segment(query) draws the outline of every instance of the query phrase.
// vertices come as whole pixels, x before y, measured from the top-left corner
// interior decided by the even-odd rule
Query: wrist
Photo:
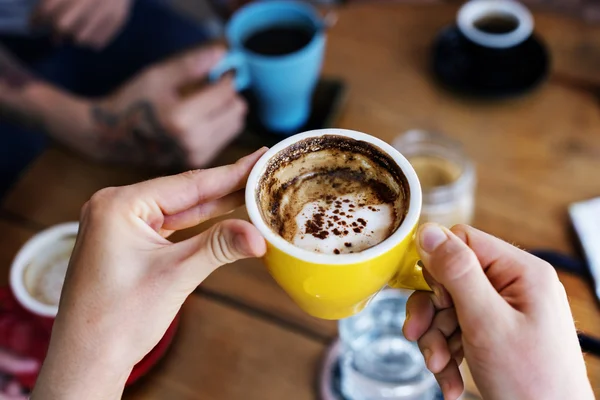
[[[74,338],[55,328],[48,352],[30,400],[67,400],[76,399],[99,400],[120,399],[133,366],[126,362],[124,357],[118,354],[108,341],[103,343],[87,343],[83,340],[84,335]]]
[[[29,97],[32,110],[34,114],[41,122],[45,131],[54,139],[70,146],[84,138],[88,137],[92,127],[91,120],[89,116],[90,100],[80,97],[46,84],[35,84],[28,87],[25,94]]]
[[[102,143],[104,130],[98,124],[94,117],[94,109],[105,106],[103,101],[82,98],[60,90],[49,85],[33,85],[28,89],[33,103],[31,108],[36,114],[45,132],[56,141],[77,152],[95,160],[104,160],[107,156],[106,150]]]

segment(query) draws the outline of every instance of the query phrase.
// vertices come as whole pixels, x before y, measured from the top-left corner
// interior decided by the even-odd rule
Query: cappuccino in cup
[[[414,239],[421,208],[421,190],[416,173],[408,161],[390,145],[375,137],[361,132],[339,129],[326,129],[306,132],[285,139],[268,150],[257,162],[250,173],[246,187],[246,205],[250,219],[267,242],[267,251],[262,260],[275,280],[304,311],[318,318],[331,319],[346,318],[361,311],[374,295],[387,285],[415,290],[430,290],[423,276]]]
[[[257,199],[263,219],[273,231],[298,248],[318,253],[341,254],[361,252],[382,242],[394,233],[405,218],[410,198],[410,192],[405,175],[393,159],[374,144],[344,136],[326,135],[304,139],[283,150],[271,158],[259,183]]]
[[[10,273],[10,286],[16,298],[23,307],[35,314],[45,317],[55,317],[58,311],[59,301],[69,262],[75,243],[78,230],[78,222],[72,222],[54,226],[37,234],[26,243],[18,253],[13,262]]]
[[[62,289],[66,274],[71,254],[75,244],[76,236],[65,236],[64,238],[60,238],[56,243],[48,247],[44,253],[39,255],[32,260],[23,271],[23,281],[26,289],[33,298],[42,303],[52,306],[58,306]]]

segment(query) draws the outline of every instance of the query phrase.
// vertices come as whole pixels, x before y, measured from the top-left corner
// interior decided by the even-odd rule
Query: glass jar
[[[350,400],[433,400],[438,398],[439,388],[432,373],[427,370],[422,356],[416,343],[407,341],[402,332],[402,327],[406,317],[406,303],[409,292],[392,289],[386,289],[379,293],[362,312],[349,318],[340,320],[339,327],[341,346],[340,368],[341,382],[341,390],[345,399]]]
[[[419,130],[410,130],[399,137],[391,144],[409,160],[416,172],[420,180],[423,193],[422,212],[420,222],[435,222],[448,227],[461,223],[466,224],[471,224],[473,219],[476,181],[475,169],[473,163],[465,153],[461,144],[454,140],[440,134]]]

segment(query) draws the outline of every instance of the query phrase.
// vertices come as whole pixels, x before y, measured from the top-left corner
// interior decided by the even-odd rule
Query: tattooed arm
[[[0,44],[0,118],[15,123],[25,125],[33,129],[40,129],[42,124],[37,115],[34,115],[31,105],[31,98],[27,102],[26,88],[34,79],[32,75],[14,59],[12,55]]]
[[[216,47],[197,49],[176,58],[149,67],[123,86],[120,90],[104,99],[85,99],[63,91],[37,78],[23,67],[4,48],[0,47],[0,118],[35,129],[42,130],[58,141],[91,158],[104,161],[163,167],[188,165],[194,167],[203,166],[240,131],[244,120],[245,105],[237,95],[229,79],[202,88],[194,93],[182,95],[182,87],[205,80],[208,73],[223,54],[223,50]]]
[[[90,119],[87,115],[89,102],[64,91],[38,78],[17,60],[5,47],[0,44],[0,119],[33,130],[40,130],[49,134],[57,140],[78,149],[77,143],[85,138],[84,132],[90,132]],[[71,131],[62,129],[61,125],[68,123],[79,128]]]
[[[208,73],[225,52],[221,47],[209,47],[202,49],[196,49],[172,59],[153,65],[145,70],[105,101],[95,104],[91,110],[93,122],[102,130],[100,147],[110,149],[112,159],[161,166],[184,165],[195,167],[205,166],[213,157],[239,133],[243,125],[246,107],[244,103],[234,90],[231,78],[226,78],[212,85],[199,85],[207,80]]]

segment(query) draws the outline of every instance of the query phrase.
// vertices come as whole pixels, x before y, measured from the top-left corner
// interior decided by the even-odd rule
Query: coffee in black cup
[[[475,21],[474,26],[483,32],[491,34],[506,34],[511,32],[518,28],[519,24],[519,20],[514,15],[507,13],[498,13],[494,14],[485,15]]]
[[[481,47],[495,49],[508,49],[518,46],[530,37],[533,31],[533,18],[528,9],[517,1],[509,0],[471,0],[463,5],[459,11],[457,18],[457,24],[460,31],[469,41]]]

